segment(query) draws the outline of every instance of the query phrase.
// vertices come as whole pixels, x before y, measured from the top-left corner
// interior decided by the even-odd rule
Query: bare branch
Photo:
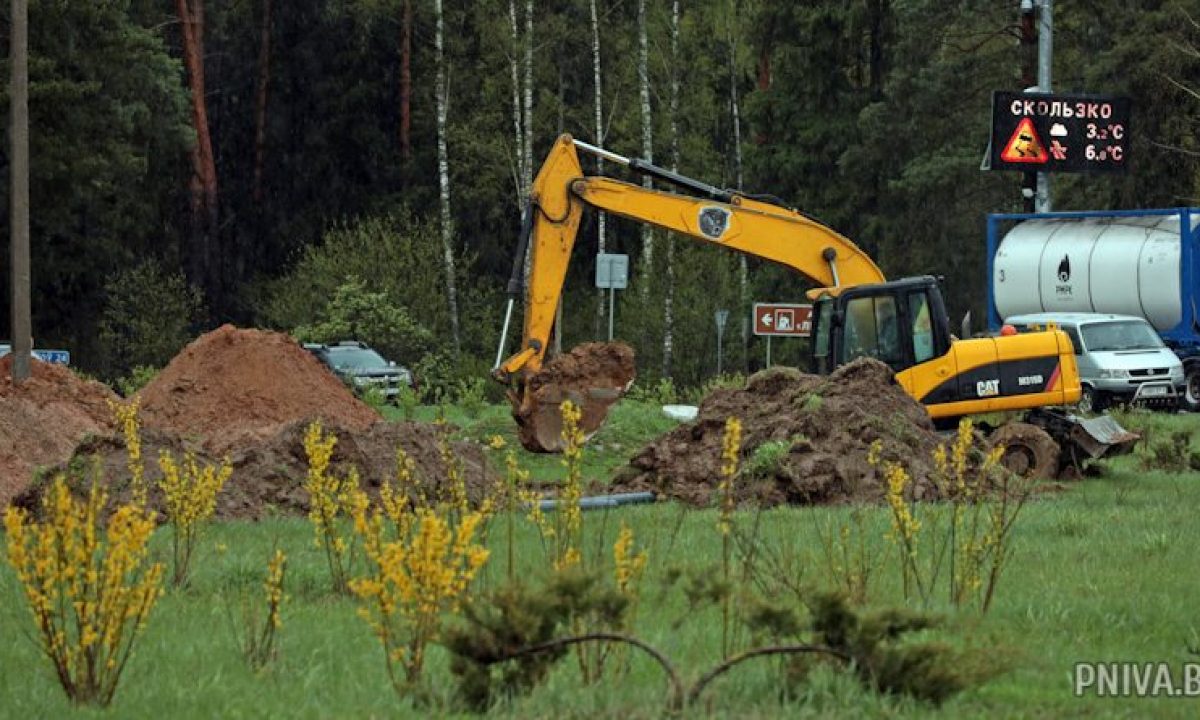
[[[536,645],[521,649],[502,659],[507,660],[589,642],[615,642],[627,644],[637,648],[649,655],[662,667],[668,678],[672,692],[671,707],[678,707],[684,696],[684,686],[675,667],[663,653],[652,646],[635,637],[616,633],[597,632],[578,636],[560,638]]]
[[[1193,97],[1194,99],[1200,100],[1200,93],[1184,84],[1176,80],[1169,75],[1163,74],[1162,76],[1169,82]]]
[[[735,655],[713,668],[696,681],[689,692],[687,698],[687,704],[690,705],[696,701],[708,684],[721,675],[743,662],[758,657],[779,655],[820,654],[832,656],[846,663],[852,662],[850,656],[842,651],[827,646],[811,645],[787,645],[783,646],[772,646],[757,648]]]

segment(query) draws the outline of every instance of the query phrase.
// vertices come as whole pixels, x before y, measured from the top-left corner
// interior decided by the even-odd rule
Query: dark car
[[[325,344],[305,343],[304,347],[312,353],[358,392],[363,392],[370,388],[376,388],[389,400],[394,400],[402,387],[413,387],[412,373],[407,369],[383,358],[380,354],[364,343],[357,341],[342,341],[337,343]]]

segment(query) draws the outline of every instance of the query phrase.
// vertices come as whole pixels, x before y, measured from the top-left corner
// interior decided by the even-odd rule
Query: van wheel
[[[990,438],[991,447],[1004,447],[999,462],[1001,466],[1021,477],[1029,479],[1046,479],[1054,477],[1058,471],[1060,455],[1060,448],[1053,438],[1044,430],[1032,424],[1021,422],[1009,422],[999,428]]]
[[[1104,410],[1107,404],[1105,396],[1101,393],[1090,386],[1084,385],[1082,388],[1081,396],[1078,404],[1078,408],[1081,413],[1086,414],[1098,413]]]
[[[1185,387],[1183,399],[1183,403],[1184,408],[1192,412],[1196,412],[1200,411],[1200,362],[1192,362],[1185,367]]]

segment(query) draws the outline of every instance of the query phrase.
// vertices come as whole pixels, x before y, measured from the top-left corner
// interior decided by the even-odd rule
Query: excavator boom
[[[584,206],[614,214],[785,265],[823,286],[854,285],[885,282],[884,274],[854,242],[800,213],[731,192],[721,191],[650,165],[600,150],[563,134],[554,145],[532,186],[528,211],[532,216],[529,234],[530,267],[522,349],[499,365],[499,376],[506,378],[540,371]],[[670,181],[686,182],[711,191],[721,199],[706,199],[649,189],[610,178],[584,176],[578,157],[577,147],[639,169],[652,168]],[[780,242],[764,243],[762,238],[780,238]]]

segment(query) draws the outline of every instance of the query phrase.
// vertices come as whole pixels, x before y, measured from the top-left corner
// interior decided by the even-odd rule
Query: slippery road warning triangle
[[[1006,144],[1000,156],[1002,162],[1013,163],[1045,164],[1048,160],[1048,156],[1030,118],[1023,118]]]

